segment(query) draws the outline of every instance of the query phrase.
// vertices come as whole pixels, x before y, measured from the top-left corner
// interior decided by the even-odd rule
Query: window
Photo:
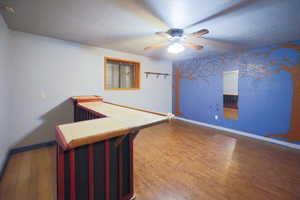
[[[139,62],[123,60],[112,58],[107,58],[106,56],[104,65],[105,67],[105,76],[104,85],[106,90],[126,90],[139,89],[140,85],[140,64]]]

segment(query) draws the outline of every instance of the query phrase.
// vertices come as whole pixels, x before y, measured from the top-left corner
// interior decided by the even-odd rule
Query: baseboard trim
[[[0,181],[1,181],[3,176],[8,164],[9,159],[11,155],[11,153],[9,150],[6,154],[6,156],[3,164],[1,168],[0,175]]]
[[[176,117],[173,118],[175,119],[187,122],[192,124],[204,126],[220,130],[226,131],[230,133],[231,133],[248,137],[256,139],[273,143],[296,149],[300,149],[300,145],[286,142],[277,140],[270,138],[262,136],[259,136],[251,133],[240,131],[233,129],[227,128],[220,126],[209,124],[188,119],[176,116]]]
[[[0,172],[0,181],[1,181],[8,164],[9,159],[13,154],[18,153],[19,153],[32,150],[37,149],[44,147],[51,146],[56,144],[56,141],[50,141],[46,142],[37,144],[30,145],[22,147],[16,148],[11,149],[7,152],[6,157]]]
[[[56,141],[47,141],[49,142],[45,142],[31,145],[15,148],[14,148],[10,150],[11,154],[12,154],[28,151],[41,148],[44,147],[51,146],[56,144]]]

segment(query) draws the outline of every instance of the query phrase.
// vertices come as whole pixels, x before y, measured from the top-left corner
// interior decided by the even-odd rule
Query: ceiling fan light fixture
[[[167,50],[169,53],[176,54],[181,52],[184,51],[185,48],[184,47],[182,44],[175,42],[177,43],[174,43],[170,45],[169,46]]]

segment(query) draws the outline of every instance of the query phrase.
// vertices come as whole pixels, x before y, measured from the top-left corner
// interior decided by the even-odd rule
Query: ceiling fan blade
[[[188,37],[187,38],[192,40],[190,41],[195,41],[200,42],[204,44],[216,47],[225,49],[234,50],[240,49],[247,48],[247,47],[240,44],[235,44],[231,42],[214,39],[211,39],[199,37]]]
[[[200,45],[196,45],[189,42],[181,42],[184,46],[197,50],[202,50],[204,47]]]
[[[163,42],[159,43],[149,46],[143,49],[146,50],[144,51],[155,49],[155,48],[159,48],[165,46],[169,44],[169,42]]]
[[[251,5],[260,1],[262,0],[245,0],[243,1],[242,1],[225,9],[218,12],[201,20],[190,25],[185,27],[185,29],[190,28],[197,25],[205,22],[216,18],[221,17],[234,12],[247,7]]]
[[[203,35],[207,34],[208,33],[210,32],[206,29],[202,29],[200,30],[195,32],[187,35],[188,36],[197,37],[197,38],[202,36]]]
[[[165,38],[167,39],[171,39],[172,37],[172,36],[165,32],[156,32],[155,34]]]

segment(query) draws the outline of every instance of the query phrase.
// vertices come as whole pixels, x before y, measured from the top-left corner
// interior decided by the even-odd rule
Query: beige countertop
[[[128,134],[129,132],[160,123],[168,121],[173,115],[166,115],[164,114],[151,112],[134,108],[130,108],[125,106],[122,106],[101,101],[96,102],[88,102],[78,103],[77,107],[78,106],[84,109],[101,114],[107,116],[104,118],[83,121],[67,124],[60,125],[56,127],[57,133],[57,139],[59,144],[65,149],[69,149],[88,144],[100,141],[121,135]]]

